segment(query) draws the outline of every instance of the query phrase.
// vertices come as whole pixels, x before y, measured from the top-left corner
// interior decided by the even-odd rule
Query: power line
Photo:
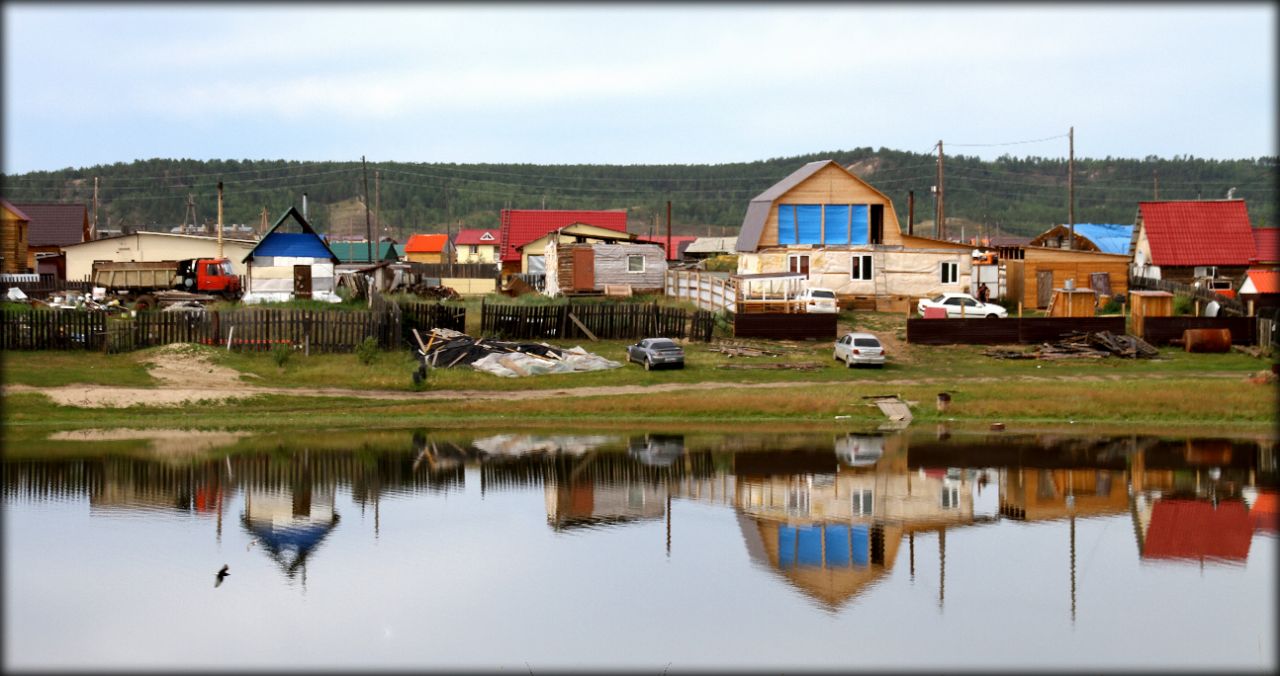
[[[1037,139],[997,143],[954,143],[947,140],[946,145],[950,146],[967,147],[995,147],[1037,143],[1056,139],[1067,138],[1069,134],[1061,134],[1059,135]]]

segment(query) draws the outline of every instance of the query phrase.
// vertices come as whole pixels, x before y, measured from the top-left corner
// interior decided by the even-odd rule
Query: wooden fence
[[[741,313],[734,316],[733,327],[734,337],[743,337],[792,340],[823,339],[835,340],[837,332],[837,313],[765,313]]]
[[[733,280],[725,275],[719,275],[693,270],[667,270],[664,291],[668,297],[691,301],[700,308],[715,312],[725,311],[732,313],[737,311],[736,304],[737,289]]]
[[[1188,329],[1229,329],[1231,333],[1231,343],[1241,345],[1252,345],[1258,343],[1257,336],[1258,320],[1254,317],[1207,317],[1175,316],[1173,317],[1147,317],[1143,318],[1144,339],[1154,345],[1166,345],[1183,339],[1183,332]]]
[[[1244,305],[1239,299],[1225,297],[1210,290],[1196,287],[1175,281],[1143,277],[1130,277],[1129,282],[1130,290],[1151,289],[1167,291],[1176,295],[1187,296],[1202,301],[1202,306],[1214,300],[1219,304],[1224,314],[1240,316],[1245,314]]]
[[[660,336],[710,341],[715,325],[714,313],[701,310],[690,313],[684,309],[659,307],[656,303],[598,304],[565,304],[538,306],[482,303],[481,316],[481,331],[482,335],[518,339],[555,338],[568,339],[588,338],[585,329],[599,339],[628,339]]]
[[[415,329],[422,335],[434,328],[440,328],[466,332],[466,307],[431,303],[409,302],[399,307],[402,314],[402,340],[410,346],[417,346],[411,332]]]
[[[103,350],[107,331],[106,314],[101,312],[85,312],[50,310],[19,311],[4,310],[0,312],[0,350]]]
[[[1264,317],[1257,317],[1257,344],[1263,346],[1272,347],[1276,347],[1280,346],[1280,334],[1277,333],[1277,326],[1280,322],[1276,319]]]
[[[87,278],[82,280],[59,280],[52,274],[47,273],[38,275],[38,281],[6,281],[0,278],[0,295],[7,293],[8,289],[14,287],[18,288],[29,297],[42,299],[52,294],[70,290],[85,293],[91,292],[93,284]]]
[[[988,319],[984,318],[966,319],[929,319],[911,318],[907,320],[907,339],[909,343],[934,345],[953,344],[998,344],[1050,342],[1076,332],[1094,332],[1107,331],[1118,334],[1126,333],[1126,318],[1122,316],[1108,317],[1079,317],[1075,318],[1055,317]]]
[[[430,263],[408,262],[408,271],[420,277],[431,278],[495,279],[499,277],[499,267],[493,263]]]

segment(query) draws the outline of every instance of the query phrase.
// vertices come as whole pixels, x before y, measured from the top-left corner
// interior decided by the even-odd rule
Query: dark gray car
[[[684,355],[683,348],[670,339],[662,338],[646,338],[635,344],[627,347],[627,356],[629,361],[642,364],[647,371],[659,367],[684,368]]]

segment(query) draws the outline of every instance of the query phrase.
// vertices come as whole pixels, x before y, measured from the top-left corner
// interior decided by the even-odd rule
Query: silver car
[[[834,360],[845,362],[847,368],[851,368],[857,365],[867,365],[882,367],[885,362],[885,353],[883,347],[878,339],[870,333],[855,332],[846,334],[836,342],[834,350]]]
[[[635,344],[627,347],[628,361],[636,362],[642,364],[646,371],[659,367],[684,368],[684,355],[683,348],[668,338],[646,338]]]

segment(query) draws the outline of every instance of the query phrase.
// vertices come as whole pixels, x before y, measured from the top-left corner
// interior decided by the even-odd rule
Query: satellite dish
[[[1208,317],[1217,317],[1220,309],[1220,304],[1216,301],[1210,301],[1204,308],[1203,316]]]

